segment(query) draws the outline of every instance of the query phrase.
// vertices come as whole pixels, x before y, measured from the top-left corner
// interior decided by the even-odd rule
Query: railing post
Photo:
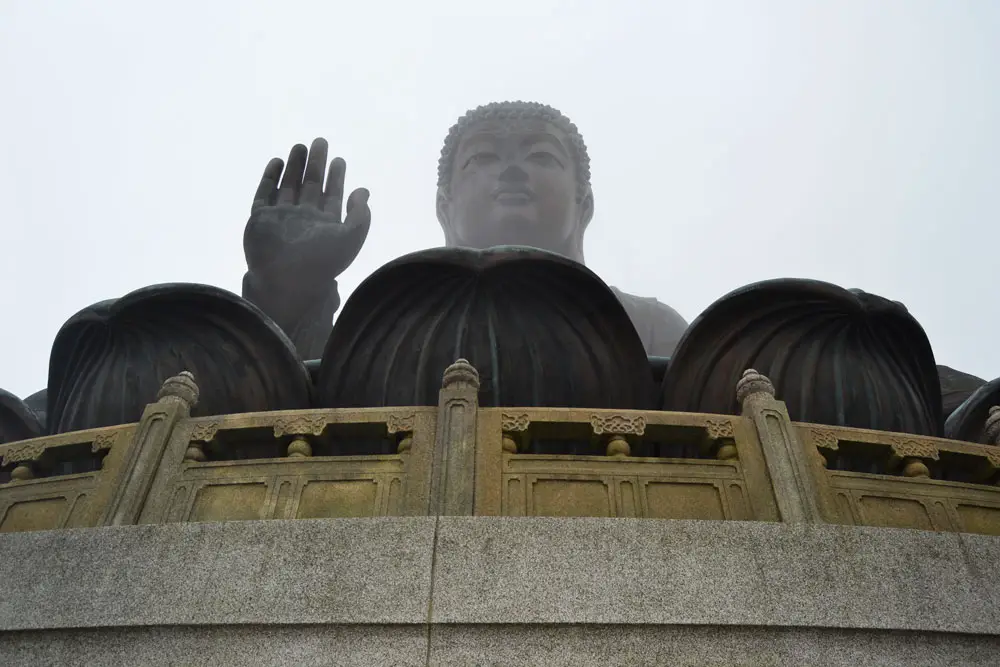
[[[781,520],[790,523],[819,523],[824,521],[823,506],[827,504],[821,501],[821,494],[825,491],[816,477],[823,472],[818,469],[820,465],[817,455],[812,456],[804,449],[784,403],[775,398],[775,389],[770,379],[752,369],[747,369],[736,386],[737,398],[741,406],[743,416],[751,420],[756,430],[772,485]]]
[[[131,525],[137,522],[159,467],[162,456],[177,423],[189,417],[191,409],[198,403],[199,390],[192,374],[186,371],[165,381],[158,393],[157,402],[147,405],[137,426],[129,450],[114,482],[112,498],[101,519],[101,525]]]
[[[479,375],[475,368],[464,359],[459,359],[445,370],[439,396],[439,404],[430,494],[430,515],[472,515],[474,510],[475,470]]]

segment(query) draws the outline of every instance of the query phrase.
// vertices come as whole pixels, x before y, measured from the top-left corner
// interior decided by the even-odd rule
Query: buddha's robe
[[[331,330],[334,316],[341,302],[336,281],[325,290],[316,289],[305,292],[291,293],[286,284],[268,284],[247,272],[243,282],[243,296],[259,307],[277,323],[293,342],[304,359],[317,359],[321,357]],[[611,287],[629,316],[649,356],[670,357],[688,323],[672,308],[653,298],[638,297]]]

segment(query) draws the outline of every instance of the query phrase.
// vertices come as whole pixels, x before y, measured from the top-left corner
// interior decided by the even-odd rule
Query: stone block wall
[[[1000,538],[964,534],[818,524],[623,519],[442,517],[191,523],[0,534],[0,651],[5,665],[631,665],[995,665],[1000,651]]]

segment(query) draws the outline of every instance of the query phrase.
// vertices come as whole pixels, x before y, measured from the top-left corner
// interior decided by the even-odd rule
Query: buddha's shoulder
[[[624,292],[618,288],[612,287],[613,291],[629,312],[641,313],[647,316],[652,321],[661,321],[682,329],[686,328],[688,323],[675,309],[653,297],[641,297]]]
[[[672,307],[652,297],[641,297],[627,293],[613,287],[612,289],[627,312],[642,340],[648,354],[652,356],[670,356],[688,325],[685,319]]]

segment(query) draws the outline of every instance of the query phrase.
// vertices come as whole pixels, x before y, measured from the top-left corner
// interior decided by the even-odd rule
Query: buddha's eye
[[[563,166],[562,162],[551,153],[544,151],[536,151],[529,154],[527,159],[530,161],[543,166],[552,167],[557,166],[561,167]]]
[[[463,166],[464,169],[470,166],[485,166],[496,162],[500,159],[495,153],[485,152],[479,152],[470,157]]]

